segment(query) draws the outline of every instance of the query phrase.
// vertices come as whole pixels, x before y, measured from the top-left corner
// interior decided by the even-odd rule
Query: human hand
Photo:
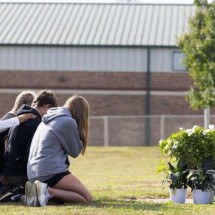
[[[19,115],[18,118],[20,122],[21,123],[22,123],[28,120],[29,119],[36,118],[36,116],[35,115],[31,113],[26,113],[28,114]]]
[[[5,185],[7,182],[7,180],[5,176],[3,175],[5,174],[0,174],[0,183],[1,181],[2,185]]]

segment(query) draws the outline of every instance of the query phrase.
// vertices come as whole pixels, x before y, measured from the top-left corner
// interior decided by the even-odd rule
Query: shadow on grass
[[[78,206],[88,208],[108,209],[109,208],[119,211],[125,211],[123,210],[134,211],[164,211],[168,210],[168,211],[176,209],[177,206],[173,205],[169,202],[165,203],[158,203],[139,201],[133,200],[113,199],[105,198],[103,199],[95,200],[90,204],[78,204],[72,203],[58,204],[51,202],[47,205],[50,207],[50,206],[57,207],[68,207]],[[9,202],[11,203],[2,203],[2,206],[10,206],[14,205],[25,206],[24,204],[20,202],[13,203]],[[180,210],[186,210],[186,206],[185,208],[180,208]]]
[[[125,210],[141,211],[145,210],[150,211],[160,211],[165,210],[172,204],[170,203],[157,203],[140,201],[130,200],[131,201],[123,200],[105,199],[95,200],[92,204],[88,205],[88,207],[103,208],[112,208],[118,210]]]

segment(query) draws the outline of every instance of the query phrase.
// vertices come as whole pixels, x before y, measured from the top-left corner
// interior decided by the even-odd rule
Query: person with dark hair
[[[75,158],[80,154],[84,154],[88,143],[88,125],[89,105],[86,99],[77,95],[75,95],[68,99],[63,107],[49,109],[47,113],[43,118],[42,122],[39,126],[32,140],[27,168],[28,177],[29,181],[27,182],[25,187],[26,203],[30,206],[45,206],[50,198],[68,202],[83,203],[90,203],[92,200],[92,196],[85,186],[67,169],[69,168],[68,155],[69,155]]]
[[[18,116],[23,114],[30,113],[34,114],[37,117],[30,119],[23,123],[17,126],[11,128],[8,135],[8,144],[4,154],[5,162],[3,172],[7,182],[7,186],[24,186],[27,180],[28,180],[27,175],[27,164],[29,151],[32,139],[35,132],[38,126],[41,122],[42,116],[46,114],[48,109],[52,107],[57,107],[57,100],[55,95],[50,91],[44,90],[37,93],[33,100],[32,107],[27,105],[22,105],[17,112]]]

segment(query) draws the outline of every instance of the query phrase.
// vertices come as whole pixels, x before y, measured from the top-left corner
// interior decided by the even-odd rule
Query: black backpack
[[[0,188],[0,194],[2,195],[0,199],[0,203],[7,202],[15,202],[19,201],[21,196],[24,195],[25,192],[23,187],[21,186],[15,186],[11,187],[7,186],[4,186]]]

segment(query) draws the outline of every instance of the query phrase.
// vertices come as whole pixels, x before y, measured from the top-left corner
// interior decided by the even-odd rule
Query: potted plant
[[[188,166],[181,158],[176,164],[174,167],[169,161],[167,167],[163,164],[160,165],[159,170],[166,173],[166,176],[164,180],[163,181],[163,188],[167,183],[169,184],[170,192],[170,200],[176,203],[185,203],[186,199],[187,191],[187,176],[189,175],[189,171],[187,168]]]
[[[159,141],[159,145],[161,149],[162,153],[167,154],[170,158],[174,158],[176,160],[182,159],[188,164],[188,168],[191,169],[199,169],[201,168],[202,160],[203,158],[211,155],[215,158],[215,132],[214,125],[210,125],[208,130],[203,127],[197,126],[193,126],[193,128],[191,129],[185,129],[181,128],[178,132],[174,133],[167,138]]]
[[[213,203],[214,198],[214,194],[215,182],[213,174],[214,172],[214,161],[213,156],[208,156],[207,158],[203,159],[202,164],[202,169],[197,170],[193,170],[188,180],[188,184],[192,191],[193,198],[193,202],[197,204],[204,204]]]

